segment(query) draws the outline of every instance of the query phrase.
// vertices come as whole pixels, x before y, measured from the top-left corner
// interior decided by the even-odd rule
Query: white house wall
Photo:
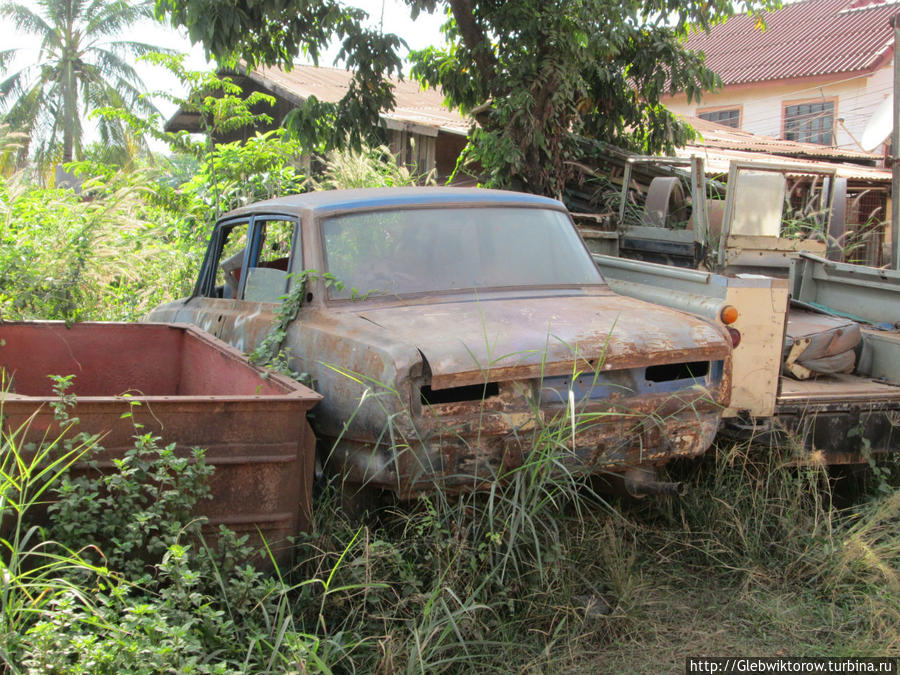
[[[813,101],[817,99],[837,99],[835,109],[836,142],[839,147],[857,151],[861,149],[852,137],[859,141],[874,110],[891,93],[893,78],[891,63],[870,75],[841,77],[817,82],[806,80],[789,83],[762,83],[728,88],[717,93],[705,95],[699,105],[695,102],[688,106],[683,95],[664,101],[671,110],[679,114],[696,116],[697,112],[712,108],[741,106],[741,130],[756,134],[782,138],[783,108],[786,101]],[[843,119],[843,126],[838,120]]]

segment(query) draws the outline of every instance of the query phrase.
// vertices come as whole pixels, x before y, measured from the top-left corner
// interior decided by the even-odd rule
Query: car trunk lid
[[[689,361],[725,359],[731,350],[723,333],[711,323],[688,314],[610,293],[563,297],[496,298],[412,306],[371,307],[357,313],[360,317],[383,328],[397,338],[419,349],[430,366],[432,390],[494,381],[571,374],[573,369],[608,370]]]

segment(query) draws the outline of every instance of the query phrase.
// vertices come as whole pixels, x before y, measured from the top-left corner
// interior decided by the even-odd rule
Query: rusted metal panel
[[[309,282],[299,314],[288,326],[283,344],[293,369],[308,374],[324,397],[313,421],[326,465],[338,470],[348,483],[377,485],[406,498],[429,488],[465,489],[525,460],[533,444],[532,433],[565,412],[570,389],[575,400],[577,431],[566,461],[584,471],[624,470],[632,463],[661,463],[675,456],[699,454],[707,449],[730,396],[731,345],[724,329],[704,319],[612,293],[595,269],[583,244],[560,226],[561,203],[544,198],[508,192],[430,188],[313,193],[245,207],[236,213],[244,217],[277,209],[302,218],[302,251],[293,251],[305,267],[330,272],[322,221],[346,213],[389,211],[400,222],[413,213],[422,214],[414,231],[426,237],[440,216],[441,228],[451,227],[454,212],[475,238],[497,225],[494,208],[534,209],[553,215],[546,226],[571,243],[566,266],[587,270],[576,280],[542,284],[541,270],[504,278],[504,264],[515,272],[511,251],[468,241],[467,248],[489,258],[472,257],[468,285],[422,286],[419,291],[363,293],[361,297],[328,296],[321,279]],[[208,282],[191,298],[153,310],[154,320],[193,322],[246,352],[256,347],[268,331],[277,304],[225,298]],[[382,264],[396,247],[360,246],[347,270]],[[209,253],[200,278],[212,279],[218,253]],[[545,398],[549,383],[561,401]],[[228,215],[218,225],[220,232],[228,225]]]
[[[784,378],[776,412],[781,427],[797,441],[810,460],[828,464],[859,463],[864,462],[868,453],[897,452],[900,448],[900,386],[852,375],[835,374],[817,379],[800,381]]]
[[[11,391],[3,399],[4,427],[12,430],[29,420],[26,441],[40,442],[59,433],[48,404],[55,400],[48,375],[76,375],[70,392],[78,397],[72,415],[81,421],[75,430],[102,434],[103,451],[96,457],[101,471],[113,470],[115,460],[132,446],[135,433],[151,433],[167,443],[177,442],[179,454],[186,455],[193,446],[207,449],[206,462],[216,468],[211,480],[212,500],[198,505],[197,512],[208,518],[211,532],[222,523],[260,543],[260,533],[276,548],[308,526],[314,465],[314,439],[305,414],[322,396],[288,378],[253,367],[241,353],[193,326],[165,324],[83,323],[69,327],[60,322],[15,322],[0,324],[0,360]]]
[[[613,380],[617,374],[687,359],[723,362],[723,373],[711,386],[658,394],[638,390],[631,380],[599,400],[577,401],[576,422],[579,428],[567,461],[576,470],[593,471],[622,470],[635,464],[662,463],[674,457],[700,454],[710,445],[730,391],[730,351],[718,331],[702,320],[685,321],[679,312],[657,313],[657,307],[612,296],[573,298],[570,306],[558,297],[523,301],[521,309],[511,300],[443,304],[424,310],[395,307],[364,310],[369,321],[347,321],[348,334],[338,331],[302,348],[307,352],[330,355],[345,373],[330,377],[325,369],[317,370],[321,388],[329,392],[321,415],[319,433],[334,452],[333,461],[350,483],[377,485],[406,497],[439,486],[446,490],[467,489],[495,477],[499,468],[520,464],[533,447],[535,430],[566,414],[565,402],[540,400],[541,385],[551,378],[580,372],[588,381],[595,375]],[[417,396],[426,380],[438,394],[456,386],[474,389],[471,400],[425,406]],[[402,354],[378,353],[374,347],[389,336],[419,346]],[[314,335],[319,327],[313,314],[296,337]],[[624,308],[603,323],[603,310],[612,306]],[[413,364],[421,352],[428,372],[416,371]],[[359,383],[352,373],[382,373]],[[496,395],[478,388],[488,382],[497,384]],[[347,421],[346,425],[328,427],[328,419]],[[521,318],[518,310],[528,307],[530,321]],[[331,316],[331,330],[344,323]],[[398,364],[385,370],[381,363]]]
[[[834,374],[829,376],[806,381],[801,381],[785,378],[782,382],[781,391],[778,397],[778,410],[795,410],[807,407],[828,404],[842,404],[892,402],[900,407],[900,386],[863,377],[846,374]]]
[[[461,302],[442,302],[427,307],[403,306],[366,307],[359,316],[377,326],[389,326],[392,333],[402,341],[415,345],[424,355],[430,368],[432,389],[439,389],[496,380],[524,379],[572,372],[574,363],[578,370],[599,368],[609,370],[703,358],[724,358],[729,351],[718,328],[698,318],[603,290],[566,296],[563,292],[548,298],[527,297]]]
[[[439,486],[450,491],[486,481],[492,470],[527,455],[538,418],[549,420],[561,412],[558,403],[548,404],[536,412],[533,399],[511,393],[517,384],[533,395],[542,378],[597,371],[606,374],[687,361],[723,362],[723,372],[712,387],[669,394],[615,395],[579,408],[578,416],[604,413],[579,433],[569,461],[575,469],[588,471],[623,470],[635,464],[657,464],[677,456],[692,456],[704,452],[711,442],[730,393],[730,349],[720,329],[701,319],[603,291],[565,297],[511,298],[502,295],[461,302],[425,298],[413,303],[370,301],[327,311],[304,307],[286,335],[293,369],[311,374],[319,390],[328,394],[316,414],[317,433],[331,453],[330,462],[351,483],[382,487],[405,497]],[[177,318],[212,326],[225,339],[249,351],[268,331],[272,305],[196,298],[185,305]],[[426,383],[436,391],[488,382],[500,382],[498,396],[452,404],[422,406],[418,393]],[[637,429],[648,420],[664,420],[641,432]]]
[[[792,412],[780,412],[778,419],[790,442],[802,449],[798,456],[799,461],[815,462],[821,464],[854,464],[865,463],[867,457],[875,453],[891,453],[900,450],[900,406],[869,405],[849,406],[845,405],[841,407],[824,405]]]
[[[890,330],[900,327],[900,271],[889,270],[832,261],[806,253],[801,253],[791,263],[790,278],[792,299],[818,310],[840,316],[846,316]]]
[[[733,352],[733,383],[730,406],[724,413],[724,417],[734,417],[745,412],[762,418],[774,414],[782,358],[782,346],[788,302],[788,280],[763,277],[757,275],[738,277],[673,267],[646,262],[595,255],[594,260],[612,289],[622,294],[696,314],[717,322],[724,307],[731,305],[739,310],[738,319],[730,325],[743,337]]]

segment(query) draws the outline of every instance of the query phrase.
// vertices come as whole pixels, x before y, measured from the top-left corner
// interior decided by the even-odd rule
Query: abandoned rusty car
[[[254,349],[269,332],[281,298],[289,294],[303,303],[285,330],[283,349],[292,370],[307,374],[323,397],[313,419],[322,460],[350,485],[378,487],[406,499],[423,490],[477,488],[525,462],[538,434],[551,434],[564,462],[576,471],[624,471],[632,467],[659,465],[674,457],[703,454],[714,437],[730,392],[731,344],[727,333],[713,322],[614,293],[607,287],[560,201],[513,192],[454,188],[389,188],[308,193],[260,202],[228,213],[217,222],[192,296],[154,309],[148,320],[194,323],[245,352]]]

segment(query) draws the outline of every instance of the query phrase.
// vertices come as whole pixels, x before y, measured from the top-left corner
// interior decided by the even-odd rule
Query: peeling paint
[[[325,461],[350,483],[375,485],[406,497],[427,489],[472,489],[523,463],[542,435],[557,433],[564,463],[580,471],[623,470],[633,465],[662,463],[674,457],[699,455],[709,447],[729,398],[732,350],[726,333],[707,320],[612,293],[597,274],[597,282],[574,286],[525,286],[412,294],[406,296],[374,295],[361,300],[329,299],[321,282],[310,282],[311,298],[288,329],[285,342],[293,369],[310,374],[323,398],[313,420]],[[473,207],[485,198],[524,207],[562,209],[558,203],[522,195],[484,191],[369,191],[333,196],[320,194],[294,199],[284,212],[303,219],[303,257],[292,269],[324,264],[319,218],[335,216],[329,198],[348,210],[397,208],[396,194],[421,209],[448,195]],[[155,310],[154,319],[194,322],[247,352],[264,338],[272,319],[276,304],[199,296]],[[564,388],[570,380],[576,402],[576,432],[566,431],[568,391],[557,391],[556,401],[545,385]],[[708,364],[702,377],[680,379],[678,364]],[[671,366],[672,376],[650,381],[644,376],[647,366]],[[272,204],[242,208],[241,216],[271,212]],[[439,403],[422,402],[426,390]],[[575,251],[590,260],[586,249]]]

